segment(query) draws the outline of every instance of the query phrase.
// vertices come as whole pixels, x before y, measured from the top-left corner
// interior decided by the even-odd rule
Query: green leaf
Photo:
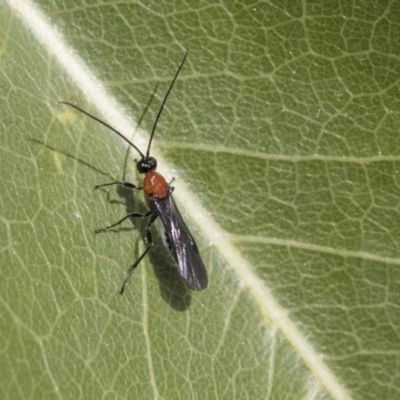
[[[337,3],[333,2],[195,2],[58,2],[9,0],[0,4],[0,168],[0,260],[2,271],[0,291],[0,398],[5,399],[123,399],[259,399],[266,398],[369,399],[398,398],[400,272],[399,149],[400,103],[398,55],[400,51],[399,9],[396,2]],[[210,276],[210,287],[202,292],[189,292],[179,278],[176,266],[155,230],[156,245],[134,273],[123,297],[117,293],[128,269],[144,249],[144,221],[127,222],[111,232],[95,235],[93,230],[117,221],[130,210],[146,210],[141,193],[112,186],[93,191],[94,185],[122,178],[140,184],[133,160],[139,156],[110,131],[58,101],[73,101],[116,127],[144,150],[158,108],[187,47],[190,54],[169,98],[157,128],[152,154],[159,160],[159,171],[174,182],[174,196],[199,246]]]

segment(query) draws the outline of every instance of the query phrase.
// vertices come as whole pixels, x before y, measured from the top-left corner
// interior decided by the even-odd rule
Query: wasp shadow
[[[111,180],[113,177],[109,174],[93,165],[82,159],[78,158],[74,155],[62,150],[57,149],[54,147],[44,142],[34,138],[28,138],[27,140],[45,147],[53,152],[64,155],[66,157],[78,162],[80,164],[95,171],[97,173]]]

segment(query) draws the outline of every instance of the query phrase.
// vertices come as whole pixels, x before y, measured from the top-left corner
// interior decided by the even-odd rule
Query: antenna
[[[165,95],[155,120],[151,133],[146,154],[146,157],[149,157],[150,149],[158,121],[160,117],[167,99],[170,93],[187,57],[188,53],[188,49],[187,49],[179,67],[175,74],[173,79]],[[91,114],[79,107],[72,103],[65,101],[61,101],[58,103],[68,105],[72,107],[94,120],[98,122],[109,129],[115,133],[128,143],[132,147],[138,152],[142,159],[144,159],[145,155],[141,152],[137,146],[135,145],[121,133],[110,125],[102,120]]]
[[[151,133],[148,146],[146,153],[146,157],[148,157],[150,152],[150,149],[153,138],[156,128],[159,119],[162,112],[167,99],[181,70],[186,59],[188,54],[188,48],[185,53],[181,63],[177,71],[176,72],[174,77],[165,95],[155,120]]]
[[[79,107],[69,102],[63,101],[61,101],[58,103],[68,105],[74,108],[92,119],[100,123],[118,135],[137,151],[142,158],[144,158],[144,157],[143,153],[139,150],[137,146],[133,144],[133,143],[117,130],[107,123],[98,118],[82,109]]]

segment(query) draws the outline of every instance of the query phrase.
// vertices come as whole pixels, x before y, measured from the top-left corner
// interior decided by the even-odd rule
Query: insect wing
[[[170,250],[178,264],[180,274],[188,286],[193,290],[202,290],[208,287],[208,282],[207,272],[201,257],[196,243],[185,223],[181,215],[171,194],[171,188],[168,195],[165,199],[152,198],[155,207],[165,229],[165,234]]]

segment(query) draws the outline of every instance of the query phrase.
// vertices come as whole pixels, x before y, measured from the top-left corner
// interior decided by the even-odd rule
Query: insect
[[[137,172],[144,175],[142,187],[125,181],[116,181],[95,186],[95,189],[106,186],[119,185],[134,189],[143,190],[145,201],[149,211],[145,214],[133,212],[129,213],[119,221],[104,228],[98,229],[94,233],[104,232],[120,224],[130,218],[148,218],[145,230],[147,244],[145,250],[130,268],[125,278],[119,293],[123,294],[127,283],[136,268],[154,244],[150,228],[156,219],[160,218],[165,231],[166,241],[170,250],[178,265],[178,269],[181,276],[191,290],[202,290],[208,287],[208,276],[197,245],[192,235],[186,225],[172,196],[174,188],[170,186],[162,175],[156,172],[157,160],[149,154],[157,124],[169,95],[187,57],[187,49],[164,97],[154,122],[145,154],[135,145],[118,131],[110,125],[72,103],[64,101],[60,103],[70,106],[103,125],[118,135],[137,151],[141,158],[136,164]]]

